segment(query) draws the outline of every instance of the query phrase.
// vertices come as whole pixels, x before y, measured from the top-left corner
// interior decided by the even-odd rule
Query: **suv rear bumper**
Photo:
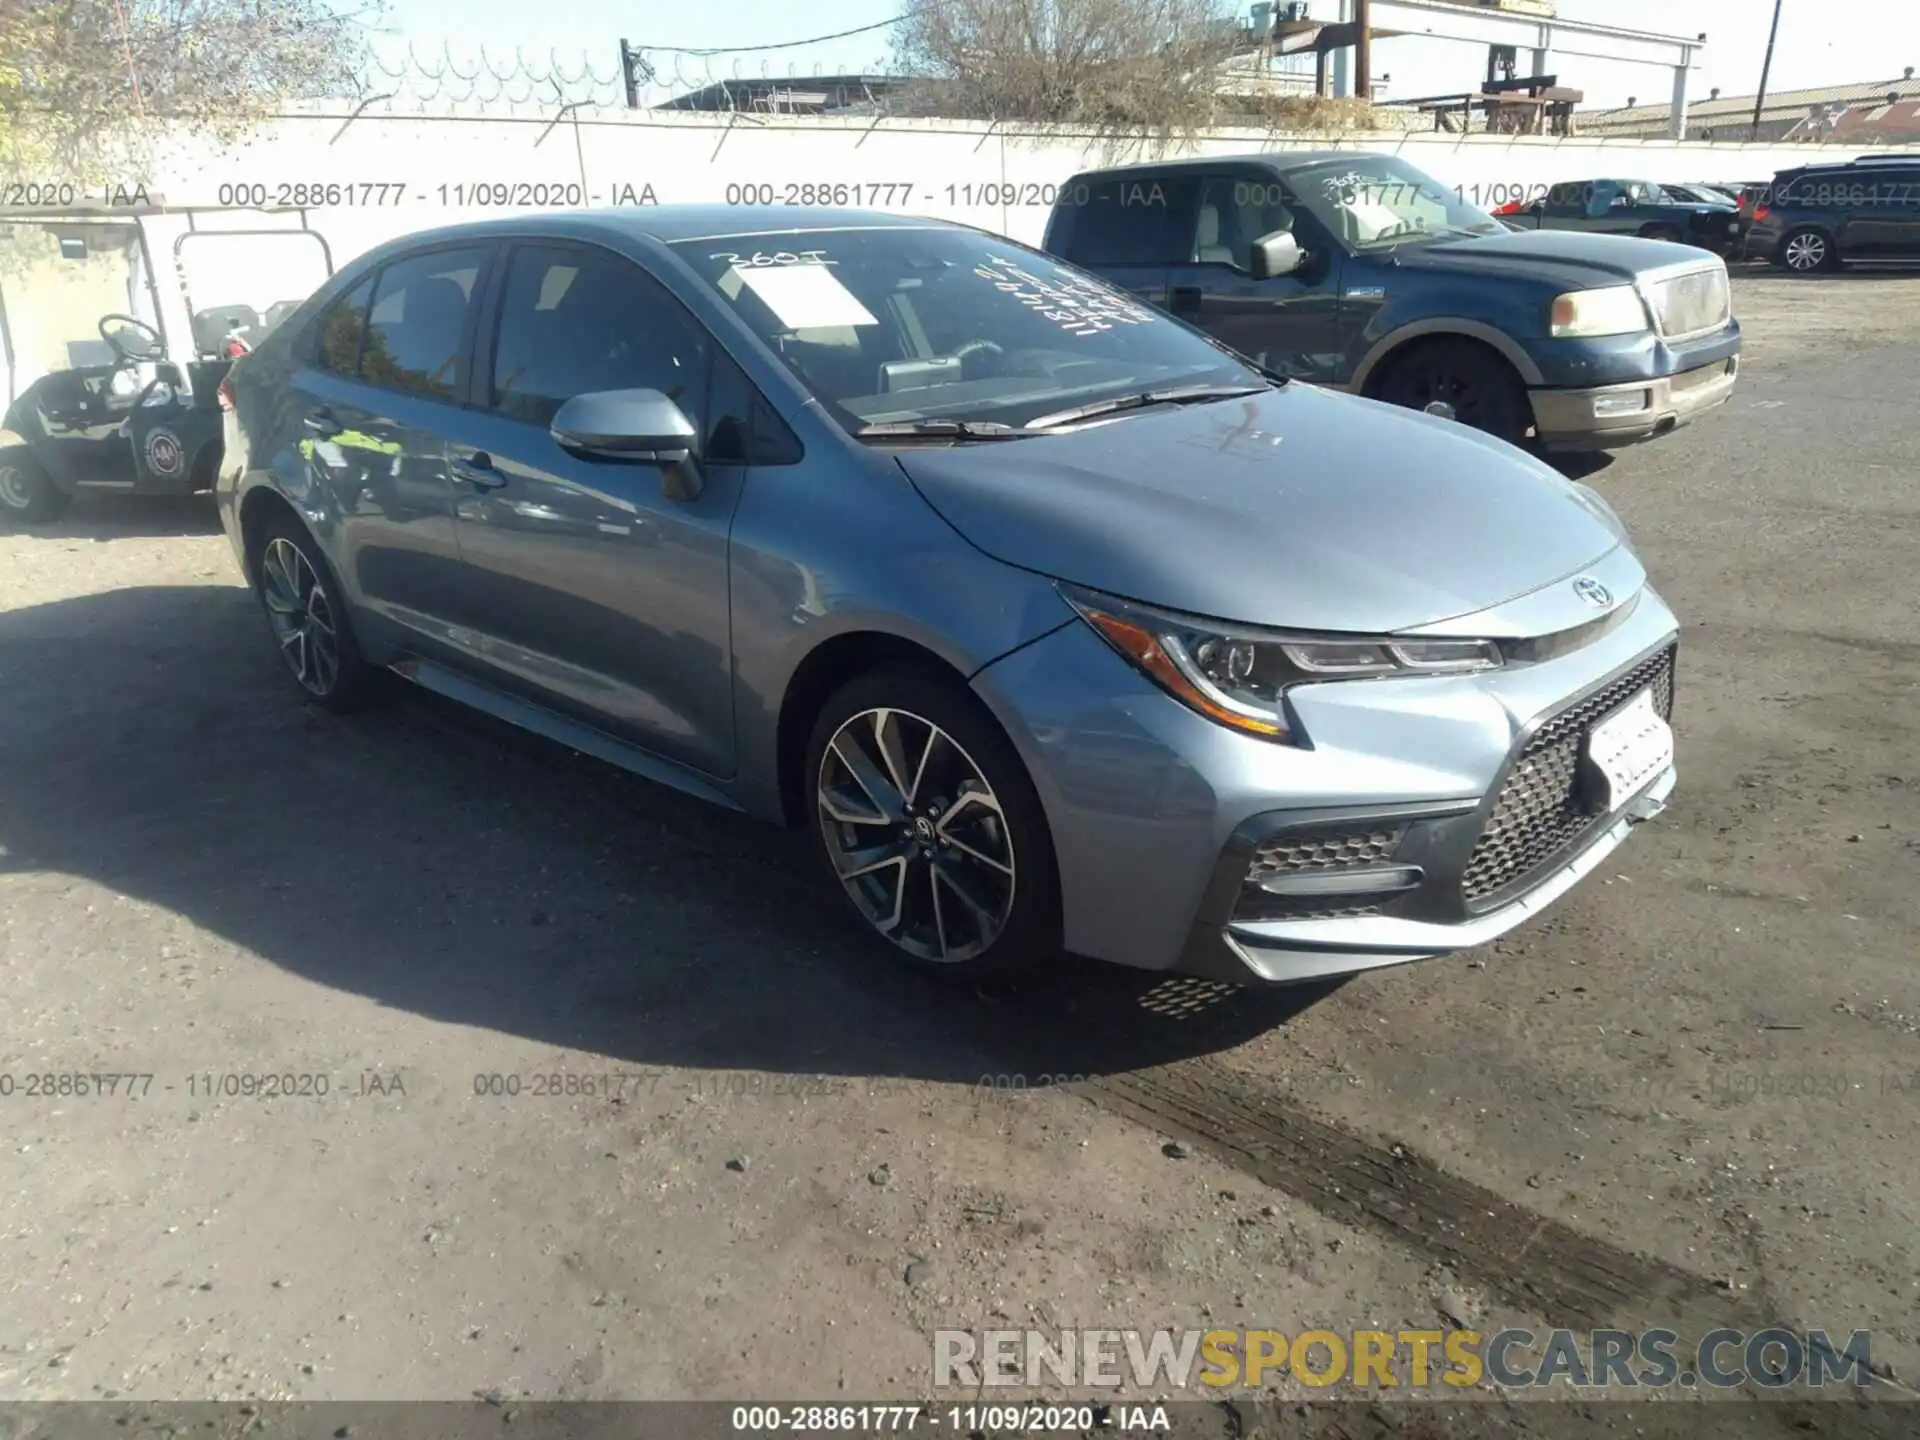
[[[1727,401],[1734,389],[1738,372],[1737,354],[1668,376],[1582,389],[1536,389],[1529,392],[1540,443],[1549,450],[1588,450],[1620,448],[1661,436]]]

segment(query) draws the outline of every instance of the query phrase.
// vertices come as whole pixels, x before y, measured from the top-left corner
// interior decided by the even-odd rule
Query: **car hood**
[[[1551,230],[1510,230],[1495,234],[1400,246],[1393,254],[1399,269],[1495,275],[1510,281],[1516,277],[1531,278],[1564,289],[1626,283],[1647,272],[1670,269],[1691,259],[1708,265],[1714,259],[1709,252],[1671,242],[1638,237]]]
[[[1454,422],[1297,383],[1246,398],[1142,413],[1041,438],[902,452],[897,460],[926,501],[974,546],[1005,563],[1125,598],[1205,616],[1267,626],[1351,632],[1396,632],[1479,611],[1576,574],[1618,546],[1620,538],[1559,475],[1513,446]]]

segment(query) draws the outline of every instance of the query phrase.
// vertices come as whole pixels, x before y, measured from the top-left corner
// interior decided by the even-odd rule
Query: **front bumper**
[[[1189,710],[1133,671],[1085,624],[1073,622],[982,671],[973,682],[1020,751],[1047,813],[1056,855],[1065,943],[1072,952],[1152,970],[1178,970],[1243,983],[1290,983],[1456,952],[1505,934],[1554,902],[1663,805],[1675,779],[1670,767],[1605,815],[1582,816],[1538,843],[1520,841],[1517,858],[1488,853],[1516,777],[1539,773],[1537,742],[1612,714],[1673,648],[1678,624],[1624,547],[1589,570],[1617,595],[1638,595],[1595,640],[1555,657],[1478,676],[1401,678],[1303,687],[1289,695],[1307,744],[1280,745],[1237,734]],[[1315,834],[1338,836],[1330,853],[1414,874],[1401,894],[1337,896],[1271,906],[1250,892],[1250,866],[1264,847]]]
[[[1737,381],[1739,357],[1734,355],[1667,376],[1581,389],[1535,389],[1530,394],[1539,441],[1548,450],[1590,450],[1619,448],[1662,436],[1729,400]]]

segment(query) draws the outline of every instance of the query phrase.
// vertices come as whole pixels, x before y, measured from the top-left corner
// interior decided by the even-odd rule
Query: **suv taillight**
[[[1770,207],[1764,203],[1757,203],[1754,208],[1752,214],[1752,219],[1757,222],[1766,220],[1770,213]]]
[[[217,399],[221,410],[232,412],[235,408],[235,394],[232,383],[231,375],[222,378],[217,389]]]

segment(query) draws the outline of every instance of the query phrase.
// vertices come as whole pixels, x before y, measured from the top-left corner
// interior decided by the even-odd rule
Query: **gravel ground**
[[[1621,509],[1686,628],[1679,695],[1682,783],[1673,809],[1544,921],[1487,950],[1302,994],[1238,992],[1075,964],[1013,996],[948,995],[871,964],[798,875],[792,841],[414,695],[352,722],[315,715],[294,697],[206,505],[79,504],[56,529],[0,536],[0,1073],[11,1076],[0,1162],[0,1398],[892,1397],[926,1390],[932,1328],[1382,1325],[1664,1323],[1676,1313],[1875,1331],[1874,1356],[1909,1381],[1920,1369],[1920,978],[1920,645],[1914,641],[1919,280],[1853,275],[1803,283],[1760,274],[1735,284],[1748,342],[1741,388],[1725,410],[1590,477]],[[1376,1164],[1436,1213],[1359,1196],[1328,1178]],[[113,1095],[27,1097],[27,1075],[127,1075]],[[533,1075],[618,1075],[621,1095],[532,1095]],[[295,1097],[228,1095],[229,1077],[290,1076]],[[479,1094],[492,1076],[526,1077],[517,1096]]]

